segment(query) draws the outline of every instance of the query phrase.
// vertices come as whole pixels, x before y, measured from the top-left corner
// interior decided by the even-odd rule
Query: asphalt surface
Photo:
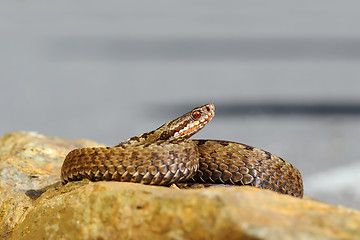
[[[0,104],[1,114],[0,135],[13,131],[35,131],[49,135],[75,139],[86,138],[113,145],[128,137],[156,128],[165,122],[180,115],[196,106],[211,102],[216,106],[216,118],[196,137],[232,140],[262,148],[282,157],[295,165],[303,173],[306,195],[326,202],[360,209],[360,148],[360,31],[358,27],[360,4],[356,1],[304,1],[298,2],[276,1],[124,1],[65,0],[59,1],[1,1],[0,6]]]

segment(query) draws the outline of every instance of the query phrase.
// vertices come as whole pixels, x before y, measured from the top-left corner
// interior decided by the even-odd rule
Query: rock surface
[[[67,152],[74,148],[100,145],[87,140],[75,141],[46,137],[40,134],[15,132],[4,136],[0,140],[0,239],[360,239],[360,212],[352,209],[325,204],[309,199],[299,199],[269,191],[248,187],[217,187],[198,189],[184,189],[150,186],[131,183],[105,182],[90,182],[86,180],[63,185],[59,181],[60,167]]]

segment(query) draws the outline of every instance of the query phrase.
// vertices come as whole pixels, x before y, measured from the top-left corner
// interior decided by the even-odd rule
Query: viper
[[[61,179],[63,184],[72,181],[77,181],[86,178],[92,181],[110,181],[131,182],[155,185],[170,185],[174,183],[189,182],[240,185],[248,185],[264,189],[268,189],[301,198],[303,194],[303,184],[301,174],[293,165],[279,157],[264,150],[241,143],[219,140],[194,140],[189,138],[203,128],[214,117],[215,109],[214,104],[208,104],[198,107],[183,115],[166,123],[155,130],[132,137],[113,147],[99,147],[75,149],[68,153],[61,168]]]

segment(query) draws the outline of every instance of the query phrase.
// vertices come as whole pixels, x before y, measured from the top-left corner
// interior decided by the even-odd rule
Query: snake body
[[[132,182],[155,185],[168,185],[179,182],[218,183],[225,184],[248,185],[302,198],[303,194],[303,186],[301,174],[295,167],[281,158],[261,149],[235,142],[216,140],[192,140],[188,138],[200,130],[214,117],[214,104],[208,104],[197,108],[177,118],[166,123],[157,129],[128,139],[113,147],[100,147],[75,149],[68,153],[61,168],[61,179],[64,184],[70,181],[75,181],[87,178],[93,181],[113,181]]]

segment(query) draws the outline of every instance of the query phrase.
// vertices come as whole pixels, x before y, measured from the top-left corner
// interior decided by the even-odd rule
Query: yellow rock
[[[33,190],[23,189],[18,186],[34,186],[34,184],[17,183],[15,178],[0,177],[0,239],[176,239],[317,239],[360,239],[360,212],[352,209],[325,204],[309,199],[300,199],[266,190],[240,186],[193,189],[184,189],[150,186],[132,183],[108,182],[91,182],[87,180],[71,183],[64,186],[59,182],[59,168],[67,152],[76,147],[88,146],[89,142],[81,144],[63,139],[31,136],[25,133],[13,133],[0,139],[0,172],[12,166],[21,173],[28,173],[30,168],[32,174],[39,177],[39,186],[47,188]],[[31,161],[35,159],[43,160],[49,156],[48,163],[44,165]],[[11,146],[3,144],[11,139]],[[26,146],[32,146],[33,152]],[[30,160],[25,156],[31,156]]]

